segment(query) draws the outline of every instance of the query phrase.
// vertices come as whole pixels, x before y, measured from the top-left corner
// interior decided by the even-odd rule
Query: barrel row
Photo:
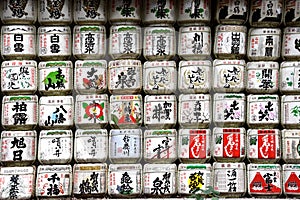
[[[159,23],[172,25],[176,22],[181,25],[190,24],[209,24],[214,18],[218,23],[229,24],[243,24],[249,21],[251,26],[261,26],[265,27],[270,26],[276,27],[282,23],[285,25],[299,25],[299,3],[295,0],[290,0],[286,1],[280,0],[273,1],[261,0],[258,1],[236,0],[227,1],[219,0],[213,3],[206,0],[193,1],[195,0],[181,0],[175,1],[171,0],[163,1],[150,0],[142,1],[138,0],[130,1],[114,0],[107,2],[103,0],[94,1],[74,0],[55,1],[39,0],[41,1],[27,0],[29,1],[14,2],[6,1],[0,3],[3,9],[1,16],[2,22],[6,24],[34,24],[36,21],[43,25],[64,24],[69,25],[73,21],[78,24],[105,24],[107,21],[113,24],[122,23],[128,23],[137,24],[142,23],[146,25],[159,24]]]
[[[106,55],[106,47],[108,42],[109,55],[114,59],[137,59],[142,55],[148,60],[168,60],[173,59],[176,54],[184,60],[189,60],[210,59],[212,51],[216,58],[225,59],[239,59],[247,57],[251,61],[275,61],[281,58],[288,60],[296,60],[300,56],[299,45],[299,41],[300,31],[299,27],[286,27],[282,36],[280,28],[252,28],[247,31],[247,26],[225,25],[220,25],[216,27],[214,41],[212,41],[211,27],[199,25],[180,27],[177,41],[175,27],[145,27],[143,32],[141,27],[137,25],[111,25],[109,38],[106,37],[106,28],[103,26],[89,25],[75,26],[73,30],[73,37],[69,26],[39,26],[36,34],[36,26],[24,25],[2,25],[1,48],[1,53],[4,59],[34,59],[36,56],[43,60],[51,60],[68,59],[72,55],[79,59],[103,59]],[[145,37],[142,38],[142,31]]]
[[[164,198],[178,196],[184,197],[194,195],[202,196],[241,197],[247,193],[253,197],[263,197],[276,198],[282,194],[289,197],[297,197],[300,193],[299,185],[300,165],[296,165],[286,164],[282,165],[276,164],[248,164],[246,168],[245,163],[223,163],[217,162],[212,165],[208,164],[179,164],[178,169],[175,164],[146,164],[143,166],[140,164],[110,164],[109,166],[105,164],[76,164],[72,167],[71,165],[41,165],[36,168],[31,166],[23,167],[2,167],[0,170],[0,176],[1,180],[0,185],[3,189],[1,195],[2,198],[11,198],[15,196],[26,198],[33,197],[34,193],[39,198],[51,197],[54,195],[57,197],[103,197],[108,194],[111,197],[139,197],[143,195],[150,198],[159,197]]]

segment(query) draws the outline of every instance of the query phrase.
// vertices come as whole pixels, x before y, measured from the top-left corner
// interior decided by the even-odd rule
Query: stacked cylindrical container
[[[143,192],[146,197],[158,197],[162,198],[169,197],[177,193],[176,177],[177,167],[174,163],[177,158],[177,132],[175,128],[177,121],[177,102],[175,94],[177,87],[177,77],[176,62],[173,60],[176,53],[176,37],[174,25],[176,21],[176,6],[175,1],[170,0],[164,1],[146,0],[144,3],[144,9],[142,21],[144,25],[143,50],[143,55],[146,60],[143,67],[143,90],[145,94],[144,101],[144,124],[146,128],[144,132],[144,145],[143,154],[145,163],[143,173],[144,177],[143,184]]]
[[[179,26],[179,34],[177,42],[177,54],[181,60],[178,65],[178,90],[180,94],[178,97],[178,122],[179,126],[178,135],[178,159],[182,162],[178,167],[178,176],[177,180],[178,194],[182,196],[188,196],[195,194],[205,196],[206,191],[212,184],[212,167],[209,162],[211,159],[211,132],[209,128],[212,121],[212,102],[210,93],[212,84],[211,82],[212,72],[212,58],[211,54],[212,40],[211,29],[209,25],[211,22],[211,2],[206,0],[196,1],[187,1],[179,0],[177,6],[177,22]]]
[[[37,63],[34,59],[36,58],[36,29],[34,25],[37,17],[37,6],[34,0],[28,0],[27,5],[20,9],[13,7],[9,7],[8,1],[1,2],[3,10],[1,17],[3,24],[1,30],[1,52],[3,60],[1,66],[1,91],[4,96],[2,96],[1,122],[4,129],[1,133],[1,149],[0,160],[3,165],[0,170],[0,199],[11,199],[16,198],[25,199],[29,199],[34,197],[36,169],[33,165],[36,160],[37,150],[37,133],[35,130],[38,124],[38,97],[34,94],[37,90]]]
[[[300,12],[299,2],[293,1],[286,1],[284,10],[283,21],[285,28],[283,29],[282,46],[281,56],[283,60],[280,66],[279,90],[282,95],[281,98],[281,111],[280,115],[281,117],[280,121],[283,129],[281,132],[282,158],[285,164],[282,165],[282,192],[289,197],[300,197],[300,189],[295,185],[298,185],[300,172],[299,158],[300,146],[299,142],[300,140],[300,128],[297,111],[300,95],[298,95],[299,83],[298,76],[299,66],[298,57],[299,59],[298,41],[300,24],[298,19],[298,15],[290,15],[294,12]]]
[[[74,125],[74,100],[72,95],[73,89],[73,62],[71,61],[72,39],[70,25],[73,20],[72,1],[68,0],[63,2],[49,2],[45,0],[36,1],[38,8],[38,22],[39,26],[37,30],[37,55],[39,59],[38,67],[37,71],[38,77],[39,111],[39,126],[40,130],[38,140],[39,140],[37,157],[39,164],[37,168],[36,185],[35,194],[37,198],[69,197],[72,193],[72,185],[73,179],[72,168],[70,164],[73,158],[73,133],[72,129]]]
[[[218,24],[215,28],[215,32],[213,52],[216,58],[213,63],[213,83],[212,87],[214,91],[213,110],[213,120],[215,127],[212,132],[212,155],[215,161],[213,164],[213,186],[215,190],[219,191],[222,196],[239,197],[245,195],[247,191],[246,182],[246,166],[244,162],[246,155],[246,131],[244,127],[246,119],[246,98],[244,93],[246,81],[245,77],[246,71],[246,63],[245,59],[247,47],[247,28],[245,25],[248,19],[248,12],[249,6],[248,1],[244,0],[239,2],[233,1],[225,1],[219,0],[217,3],[217,9],[215,18]]]
[[[283,1],[277,0],[275,4],[265,1],[261,1],[257,3],[251,1],[249,21],[251,27],[248,33],[248,41],[247,54],[249,61],[247,64],[247,81],[246,90],[248,94],[247,99],[247,123],[249,127],[247,134],[247,159],[251,162],[247,167],[247,185],[249,195],[256,197],[263,196],[278,196],[282,194],[281,175],[281,166],[277,163],[281,157],[281,131],[279,130],[280,120],[280,100],[278,94],[279,84],[279,63],[281,48],[281,30],[279,27],[282,21]]]
[[[73,8],[73,19],[75,23],[73,30],[73,35],[72,53],[75,60],[74,75],[74,90],[73,95],[75,98],[74,110],[75,109],[74,121],[76,128],[74,136],[74,151],[73,180],[72,195],[77,198],[98,197],[103,197],[107,192],[107,174],[108,168],[106,163],[108,154],[108,133],[107,128],[109,120],[109,105],[107,91],[107,62],[105,59],[107,49],[106,30],[105,24],[106,24],[108,15],[106,1],[103,0],[88,2],[81,0],[75,0]]]
[[[198,198],[213,196],[228,198],[256,197],[261,198],[296,197],[300,196],[300,48],[300,0],[216,0],[158,0],[109,0],[40,0],[12,1],[1,0],[1,89],[2,108],[1,112],[0,199],[52,199],[127,198],[145,197],[149,198],[190,197],[194,195]]]
[[[140,94],[142,90],[142,63],[139,59],[142,53],[142,30],[140,25],[141,21],[141,10],[142,2],[138,0],[131,1],[111,0],[108,5],[109,15],[109,21],[111,25],[109,39],[109,55],[112,60],[108,64],[108,90],[110,94],[109,121],[111,128],[109,135],[109,159],[111,163],[108,170],[108,195],[111,197],[127,198],[137,197],[142,194],[142,166],[140,163],[142,156],[142,132],[141,128],[143,121],[143,100]]]

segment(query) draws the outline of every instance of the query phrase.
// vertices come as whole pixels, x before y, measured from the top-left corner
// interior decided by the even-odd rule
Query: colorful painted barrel
[[[245,90],[246,84],[245,74],[246,70],[246,64],[245,60],[225,60],[215,59],[213,63],[213,83],[212,87],[215,92],[241,92]]]
[[[243,196],[247,192],[246,177],[246,167],[245,163],[226,163],[214,162],[213,167],[213,186],[214,190],[220,192],[220,196],[225,197],[233,197],[237,198]]]
[[[117,128],[137,128],[141,126],[143,121],[143,111],[142,96],[140,95],[114,95],[110,96],[110,107],[109,122],[112,127]]]
[[[246,132],[245,128],[224,128],[216,127],[213,129],[212,144],[212,155],[215,160],[219,162],[240,162],[244,160],[246,156]]]
[[[96,129],[105,127],[108,123],[109,108],[108,99],[108,95],[106,94],[98,94],[100,95],[95,94],[91,94],[89,95],[77,95],[76,97],[75,108],[75,125],[80,128],[87,128],[91,129],[95,128]]]
[[[202,163],[207,162],[210,160],[211,156],[211,133],[210,129],[179,129],[178,138],[178,157],[182,163]]]
[[[73,56],[79,59],[101,59],[105,57],[106,55],[106,30],[104,26],[86,25],[82,26],[76,25],[73,30],[73,46],[72,50]]]
[[[273,128],[279,125],[280,121],[280,109],[279,96],[277,95],[254,95],[250,94],[247,98],[247,124],[248,124],[250,128]]]
[[[249,22],[251,26],[260,27],[277,27],[281,24],[284,8],[284,1],[282,0],[270,0],[272,1],[266,0],[258,0],[256,1],[251,1],[250,14],[249,18]]]
[[[143,174],[144,179],[143,182],[144,182],[143,187],[143,193],[148,197],[169,197],[176,194],[177,192],[177,168],[176,164],[146,164],[144,165]]]
[[[82,94],[97,94],[104,93],[107,89],[108,80],[107,79],[107,64],[106,60],[77,60],[76,62],[75,60],[74,81],[74,89],[77,93]]]
[[[73,127],[74,123],[74,101],[72,96],[42,96],[39,100],[39,126],[43,129],[68,129]]]
[[[73,87],[73,66],[72,61],[47,61],[43,62],[39,62],[38,69],[38,91],[43,95],[67,95],[72,93]]]
[[[248,160],[253,163],[274,163],[279,161],[281,157],[281,135],[279,130],[277,129],[248,129],[247,134],[247,156]]]
[[[254,61],[274,61],[279,59],[280,58],[281,48],[281,30],[278,28],[252,28],[249,30],[248,37],[248,42],[247,55],[249,60]]]
[[[241,59],[246,56],[247,35],[247,27],[245,26],[231,25],[218,25],[216,28],[215,38],[214,45],[214,54],[217,58],[230,59]]]
[[[248,193],[253,197],[264,197],[275,198],[279,196],[282,192],[282,183],[281,166],[278,164],[248,164],[247,167],[247,174],[248,184],[247,182],[248,189]]]

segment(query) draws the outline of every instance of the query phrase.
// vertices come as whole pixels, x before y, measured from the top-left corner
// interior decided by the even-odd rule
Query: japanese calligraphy
[[[98,188],[99,184],[98,179],[99,173],[97,173],[93,172],[88,179],[87,177],[86,180],[82,180],[82,181],[79,186],[79,190],[80,194],[91,194],[93,192],[98,192]]]
[[[132,35],[134,34],[131,34],[128,32],[124,34],[123,43],[124,50],[123,53],[130,54],[128,53],[133,53],[133,39]]]
[[[54,34],[50,36],[50,38],[51,46],[50,44],[51,53],[59,53],[60,51],[60,45],[58,44],[59,42],[59,36],[60,35]]]
[[[125,122],[130,122],[132,121],[130,116],[131,116],[132,109],[130,101],[128,104],[127,102],[123,102],[124,114],[125,118],[124,119]]]
[[[226,106],[224,112],[224,118],[225,120],[229,119],[233,120],[234,119],[240,119],[241,113],[239,111],[239,106],[238,108],[239,103],[235,100],[232,102],[233,103],[228,106],[230,107]]]
[[[190,158],[204,158],[206,149],[206,136],[204,135],[199,135],[195,136],[190,136],[190,141]],[[187,139],[188,140],[188,138],[183,138],[183,140]],[[184,141],[181,142],[184,143]],[[188,145],[188,141],[187,142]]]
[[[268,101],[266,106],[265,104],[264,108],[262,104],[260,104],[260,109],[258,115],[259,113],[259,121],[266,120],[266,121],[273,120],[274,122],[275,118],[275,113],[271,112],[274,111],[273,104],[272,102]]]
[[[47,187],[47,195],[51,196],[54,195],[59,195],[60,192],[59,185],[55,183],[58,181],[58,182],[60,181],[60,177],[58,177],[57,173],[52,174],[49,178],[47,178],[48,182],[50,182],[49,187],[48,189]]]
[[[195,54],[201,54],[204,52],[202,51],[203,45],[203,32],[199,33],[201,34],[195,33],[195,34],[193,38],[192,45],[193,50],[191,51]]]
[[[294,45],[295,43],[295,50],[296,48],[299,52],[300,50],[300,39],[295,39]]]
[[[170,193],[170,181],[171,173],[167,172],[165,173],[164,173],[162,178],[161,181],[159,177],[155,177],[157,178],[153,181],[153,188],[151,188],[151,194],[158,195],[162,195],[168,193]]]
[[[65,116],[63,115],[67,114],[67,111],[63,106],[62,104],[60,107],[56,107],[56,109],[52,114],[47,117],[47,121],[46,119],[44,123],[45,125],[46,126],[53,126],[55,124],[63,124],[66,120]]]
[[[29,1],[22,1],[18,0],[20,1],[9,1],[8,7],[9,7],[12,12],[12,16],[15,17],[22,18],[25,14],[25,16],[29,14],[26,12],[25,11],[26,6],[28,2]]]
[[[170,9],[164,7],[166,7],[166,0],[157,0],[157,5],[153,8],[151,9],[151,13],[155,13],[155,17],[158,18],[162,19],[165,18],[169,18],[169,14],[168,14],[170,11]]]
[[[189,13],[189,15],[192,19],[203,18],[204,9],[200,8],[200,2],[202,1],[198,0],[195,0],[197,1],[191,1],[191,4],[189,8],[185,9],[185,13]]]
[[[58,19],[65,16],[62,12],[62,9],[64,5],[65,1],[66,0],[47,0],[46,3],[47,1],[47,6],[46,8],[50,15],[49,17],[51,18]]]
[[[262,76],[261,85],[259,85],[259,87],[264,89],[266,90],[270,88],[273,88],[272,75],[272,71],[273,73],[272,69],[263,69],[262,72]]]
[[[240,46],[240,35],[241,33],[232,32],[231,35],[232,40],[231,47],[231,54],[239,54]]]
[[[19,175],[12,175],[10,179],[10,184],[9,195],[9,199],[18,199],[19,189],[19,187],[18,187],[20,184],[19,179]]]
[[[47,91],[51,88],[54,89],[58,88],[57,89],[65,88],[65,83],[66,81],[65,76],[62,72],[62,69],[60,68],[58,68],[57,71],[50,72],[43,81],[45,86],[45,90]]]
[[[118,76],[118,81],[116,83],[116,88],[118,88],[120,86],[121,89],[124,89],[126,87],[130,88],[133,87],[136,81],[136,78],[135,77],[137,73],[136,73],[135,69],[130,67],[131,68],[128,68],[126,72],[122,71]]]
[[[224,151],[226,156],[228,157],[232,157],[236,156],[236,153],[235,153],[239,148],[239,143],[238,136],[235,134],[224,134]]]
[[[133,191],[133,187],[131,187],[131,185],[133,182],[131,179],[131,178],[128,173],[129,172],[126,172],[122,174],[121,181],[121,186],[119,186],[118,184],[117,189],[121,194],[129,194]]]
[[[227,176],[229,183],[227,184],[228,188],[228,192],[236,192],[237,188],[236,186],[237,184],[237,174],[236,169],[231,169],[233,170],[227,170]]]
[[[273,5],[272,1],[269,1],[267,4],[267,8],[266,15],[269,16],[273,16],[274,12],[273,14],[273,9],[274,3]]]
[[[239,77],[241,73],[241,72],[238,68],[234,67],[233,68],[232,70],[227,69],[227,73],[225,74],[224,74],[223,78],[224,76],[224,81],[225,83],[224,88],[230,88],[231,84],[231,83],[235,83],[240,80]]]
[[[274,134],[259,134],[258,137],[258,158],[261,159],[266,159],[275,158],[276,156],[276,138]]]
[[[83,9],[86,13],[85,17],[88,18],[94,19],[95,18],[98,16],[100,16],[100,13],[98,12],[97,11],[100,5],[100,1],[90,0],[87,0],[83,1]]]
[[[96,53],[94,52],[95,38],[95,34],[90,33],[86,33],[88,34],[85,34],[85,52],[83,53],[89,53],[87,54]]]
[[[172,103],[167,103],[169,102],[165,101],[162,107],[161,103],[157,103],[159,104],[157,106],[156,104],[153,110],[154,114],[153,112],[152,119],[157,119],[159,123],[162,120],[160,119],[171,120],[170,115],[170,114],[172,111],[171,106],[172,108]]]
[[[124,144],[122,148],[123,152],[124,155],[128,155],[129,157],[130,148],[129,143],[130,137],[126,135],[124,135],[123,140]]]
[[[204,184],[204,180],[203,176],[204,174],[200,171],[196,172],[195,172],[191,174],[190,175],[188,181],[189,193],[195,193],[202,188]]]
[[[157,38],[157,42],[156,47],[157,45],[157,51],[156,55],[162,56],[166,55],[166,46],[167,48],[166,42],[167,44],[166,36],[164,35],[159,35]]]
[[[22,159],[23,150],[22,149],[26,148],[26,143],[24,141],[24,137],[19,138],[19,139],[16,137],[15,136],[12,142],[11,140],[12,147],[11,145],[11,149],[18,149],[13,151],[13,161],[21,161]]]
[[[204,82],[205,81],[204,76],[204,70],[199,67],[196,68],[198,69],[194,71],[192,70],[191,69],[191,74],[188,74],[189,84],[190,82],[189,87],[189,89],[194,89],[195,85],[195,83],[198,84],[196,83],[200,84]]]
[[[91,152],[88,154],[90,155],[94,157],[95,157],[96,153],[96,136],[90,136],[90,139],[88,139],[88,143],[91,143]]]
[[[134,15],[135,7],[133,7],[131,6],[132,0],[123,0],[123,4],[121,6],[117,6],[116,9],[116,10],[121,12],[119,13],[124,17],[134,17]]]
[[[60,139],[59,137],[54,139],[53,138],[52,143],[55,143],[56,144],[55,149],[55,151],[53,155],[57,156],[57,157],[61,156],[59,155],[63,153],[60,152],[61,146],[61,139],[60,141],[61,137]]]
[[[153,149],[153,152],[157,152],[156,153],[157,158],[161,158],[161,154],[164,152],[167,152],[169,154],[168,150],[169,152],[169,150],[172,146],[169,145],[169,143],[172,139],[168,137],[165,138],[167,139],[162,140],[161,144],[158,144],[156,148]]]
[[[265,51],[265,56],[270,57],[272,57],[273,47],[273,36],[266,36],[265,46],[266,44]]]
[[[84,87],[87,89],[91,89],[91,88],[95,89],[99,89],[99,85],[100,86],[103,84],[104,80],[103,80],[104,75],[102,74],[98,75],[95,73],[99,70],[97,70],[93,67],[91,67],[89,72],[88,70],[87,73],[87,77],[82,79]]]
[[[23,41],[23,34],[14,34],[14,40],[16,43],[14,45],[14,51],[17,52],[23,52],[24,50],[24,44],[22,43]]]
[[[194,105],[193,112],[194,120],[197,122],[203,122],[209,120],[209,113],[205,113],[202,109],[201,101],[197,100]]]
[[[169,80],[168,81],[168,76],[169,72],[164,68],[162,68],[161,71],[155,71],[155,73],[152,77],[153,81],[153,85],[154,84],[152,89],[154,90],[158,90],[161,84],[166,84]]]
[[[300,88],[300,70],[298,70],[298,88]]]
[[[12,117],[14,118],[14,125],[20,124],[18,125],[26,124],[26,122],[28,119],[28,117],[26,113],[27,111],[27,104],[25,102],[21,102],[21,104],[18,103],[20,102],[16,102],[13,106],[12,111],[16,112],[15,113]]]
[[[276,173],[275,171],[272,175],[272,173],[268,173],[264,174],[263,178],[265,179],[265,184],[266,182],[267,186],[265,186],[265,189],[268,191],[272,191],[272,186],[273,188],[272,184],[273,182],[276,183],[277,181]]]
[[[23,88],[28,88],[31,86],[30,79],[31,79],[30,74],[28,69],[29,68],[25,66],[21,66],[17,69],[19,69],[19,72],[16,72],[11,69],[7,70],[6,74],[6,78],[8,78],[9,79],[8,84],[8,89],[20,89],[20,85]]]

